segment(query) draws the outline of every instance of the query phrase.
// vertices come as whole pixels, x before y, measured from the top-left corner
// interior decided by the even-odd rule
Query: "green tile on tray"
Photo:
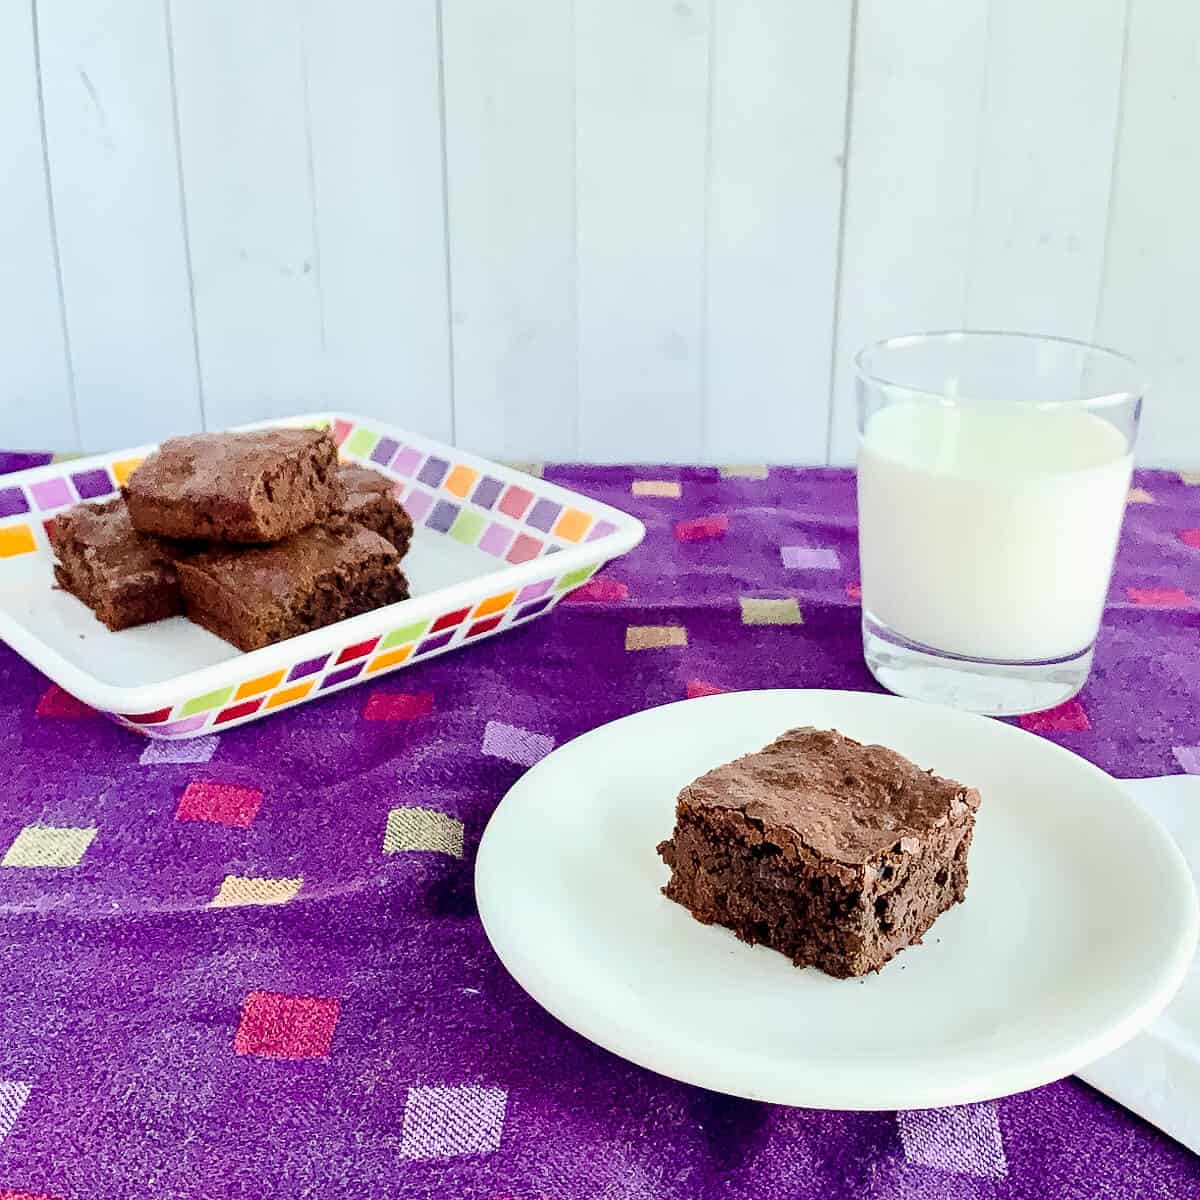
[[[555,590],[562,591],[579,585],[589,580],[598,568],[597,564],[566,573],[556,583]]]
[[[463,510],[448,531],[450,536],[466,545],[475,545],[487,522],[487,518],[479,512],[468,510]]]
[[[393,631],[386,635],[376,648],[376,652],[413,642],[423,634],[431,623],[428,619]]]
[[[180,718],[210,710],[224,704],[231,696],[233,692],[233,686],[228,686],[194,698],[184,703],[175,715]]]
[[[369,430],[360,428],[347,439],[342,448],[344,452],[361,456],[368,456],[378,443],[380,435]]]

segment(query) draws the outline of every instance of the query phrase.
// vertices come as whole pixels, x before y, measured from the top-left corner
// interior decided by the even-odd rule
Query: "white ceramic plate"
[[[879,695],[783,690],[721,695],[648,710],[593,731],[554,752],[520,780],[494,813],[479,849],[476,873],[477,900],[486,931],[503,964],[536,1001],[583,1036],[632,1061],[680,1080],[742,1097],[794,1105],[847,1109],[920,1108],[993,1098],[1053,1081],[1112,1050],[1154,1017],[1177,990],[1196,948],[1198,904],[1186,865],[1172,840],[1103,772],[1054,744],[987,718]],[[889,745],[927,768],[979,787],[984,795],[971,856],[968,898],[938,920],[923,945],[908,949],[875,976],[840,982],[696,921],[658,891],[668,875],[654,848],[672,830],[675,793],[690,779],[803,723],[834,728],[861,740]]]

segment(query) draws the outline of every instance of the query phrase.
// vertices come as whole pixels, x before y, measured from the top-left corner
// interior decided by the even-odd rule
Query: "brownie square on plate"
[[[57,557],[53,572],[59,585],[91,608],[101,622],[114,631],[170,617],[183,611],[172,553],[158,538],[135,531],[123,500],[115,499],[98,504],[81,505],[56,515],[49,534]]]
[[[678,797],[674,835],[658,847],[673,872],[664,894],[689,909],[698,921],[726,926],[744,941],[769,945],[802,966],[811,965],[840,978],[876,971],[900,950],[919,941],[940,914],[965,896],[968,856],[980,796],[976,790],[926,772],[889,748],[863,745],[836,732],[806,727],[786,732],[765,749],[714,769],[685,787]]]
[[[256,431],[195,435],[167,440],[130,475],[124,490],[133,523],[141,531],[174,538],[264,544],[279,540],[341,511],[346,495],[338,470],[336,446],[326,430],[281,428]]]
[[[354,464],[342,464],[339,472],[346,491],[345,517],[372,530],[391,542],[401,556],[408,551],[413,531],[413,522],[396,497],[394,482],[376,471]]]
[[[192,620],[243,650],[249,651],[409,597],[396,549],[379,535],[358,525],[346,524],[338,528],[313,527],[274,545],[250,547],[215,547],[178,562],[177,567],[187,615]]]

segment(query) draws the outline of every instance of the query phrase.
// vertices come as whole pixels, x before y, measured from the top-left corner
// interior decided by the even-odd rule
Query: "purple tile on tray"
[[[398,474],[407,477],[411,477],[417,469],[424,456],[421,451],[413,447],[402,447],[396,454],[391,464],[391,469]]]
[[[585,540],[589,542],[600,539],[614,532],[617,527],[611,522],[604,520],[600,520],[594,526]]]
[[[348,667],[329,673],[320,684],[320,691],[347,681],[358,675],[362,670],[366,660],[364,659]]]
[[[114,493],[116,489],[107,471],[103,467],[73,474],[72,479],[80,498],[84,500],[89,500]]]
[[[382,465],[387,465],[401,445],[397,440],[387,437],[382,437],[370,455],[370,460]]]
[[[433,505],[433,498],[427,493],[415,487],[403,502],[403,506],[415,523],[423,519]]]
[[[449,463],[445,460],[431,456],[427,460],[417,476],[419,481],[431,487],[437,487],[441,484],[449,469]]]
[[[330,656],[327,654],[322,656],[297,663],[291,670],[288,676],[289,681],[305,677],[316,673],[321,670]]]
[[[210,714],[205,712],[176,721],[153,726],[155,733],[168,734],[179,734],[193,731],[203,726],[207,720]]]
[[[553,585],[553,580],[549,579],[528,585],[519,592],[515,599],[518,604],[540,598],[548,593]]]
[[[30,491],[40,509],[45,510],[61,507],[72,503],[74,498],[65,479],[61,478],[52,478],[30,485]]]
[[[479,548],[490,554],[500,557],[504,554],[513,538],[513,532],[499,522],[493,522],[482,536],[478,544]]]
[[[552,604],[554,597],[547,597],[525,606],[517,611],[514,620],[519,621],[538,614],[546,610]]]
[[[491,508],[503,490],[504,485],[502,481],[490,476],[484,476],[477,485],[471,498],[474,504],[487,509]]]
[[[549,532],[552,528],[561,511],[561,505],[543,498],[537,500],[527,518],[526,523],[543,532]]]
[[[8,517],[29,511],[29,503],[23,491],[18,487],[0,488],[0,517]]]
[[[428,654],[446,647],[452,639],[457,629],[452,629],[446,632],[425,640],[418,647],[414,656],[417,657]]]
[[[426,526],[442,533],[448,532],[458,515],[461,507],[446,500],[439,500],[425,522]]]

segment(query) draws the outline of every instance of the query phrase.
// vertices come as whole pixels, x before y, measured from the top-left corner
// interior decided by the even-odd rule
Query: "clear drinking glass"
[[[858,478],[864,653],[871,673],[894,693],[995,715],[1023,713],[1052,707],[1076,694],[1088,677],[1131,478],[1132,456],[1146,381],[1134,362],[1113,351],[1065,339],[1011,333],[957,331],[897,337],[868,346],[856,356],[859,435]]]

